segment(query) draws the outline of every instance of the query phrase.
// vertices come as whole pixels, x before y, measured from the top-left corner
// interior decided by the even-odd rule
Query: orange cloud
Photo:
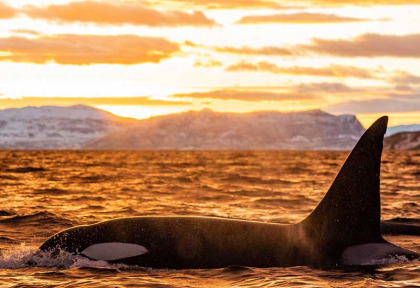
[[[8,31],[15,34],[19,34],[34,35],[40,35],[41,33],[34,30],[26,29],[13,29]]]
[[[194,63],[194,67],[209,67],[207,68],[221,67],[223,65],[222,62],[213,60],[210,60],[206,62],[202,61],[197,61]]]
[[[63,35],[44,36],[37,38],[30,39],[22,37],[16,37],[0,38],[0,52],[9,52],[4,55],[0,56],[0,61],[5,61],[43,63],[51,61],[61,64],[67,64],[82,65],[102,63],[103,64],[135,64],[149,62],[157,63],[166,58],[170,57],[172,53],[179,51],[179,45],[163,38],[151,37],[143,37],[132,35],[122,35],[112,36],[90,35],[61,34]]]
[[[194,7],[204,7],[210,9],[224,9],[245,8],[249,8],[253,9],[258,8],[288,9],[290,6],[284,6],[280,4],[275,1],[265,0],[150,0],[149,2],[157,4],[167,4],[171,5],[171,4]],[[295,8],[294,6],[289,8]]]
[[[262,15],[255,15],[245,16],[236,22],[238,24],[257,24],[276,23],[299,24],[315,24],[336,23],[351,22],[372,21],[369,19],[339,16],[332,14],[310,13],[295,13],[291,14],[284,14]]]
[[[172,95],[173,98],[186,98],[207,99],[230,100],[247,101],[251,102],[270,101],[297,101],[318,100],[322,99],[326,95],[352,95],[359,96],[361,92],[369,92],[371,96],[372,91],[368,91],[369,89],[355,87],[351,87],[341,83],[335,82],[313,82],[315,83],[310,83],[276,87],[258,87],[230,88],[228,87],[218,90],[203,92],[182,93]],[[382,96],[385,91],[382,90],[380,92]],[[374,91],[379,89],[375,88]]]
[[[297,0],[298,3],[304,3],[312,5],[327,6],[342,6],[347,5],[358,6],[362,6],[385,5],[416,5],[420,4],[420,0]]]
[[[335,113],[378,113],[407,112],[420,111],[420,95],[418,92],[417,94],[407,95],[390,95],[386,97],[375,99],[348,101],[332,105],[328,107],[327,111]]]
[[[393,77],[391,77],[391,81],[399,85],[405,85],[416,84],[420,84],[420,76],[415,75],[408,73],[404,71],[397,71]]]
[[[254,9],[258,8],[279,9],[301,9],[306,7],[304,6],[344,6],[348,5],[357,6],[390,5],[416,5],[420,4],[420,0],[297,0],[293,1],[287,0],[278,0],[274,1],[266,0],[149,0],[149,2],[156,4],[163,4],[194,7],[196,6],[201,7],[205,7],[211,9],[247,9],[245,8]],[[293,6],[289,4],[293,2]]]
[[[7,19],[15,17],[18,13],[19,11],[11,7],[7,6],[3,3],[0,2],[0,19]]]
[[[367,89],[347,86],[347,85],[341,83],[333,82],[321,82],[319,83],[309,83],[299,84],[293,87],[292,86],[293,90],[303,93],[314,93],[312,92],[320,93],[325,94],[323,93],[334,94],[347,94],[351,93],[360,94],[360,92],[367,92]]]
[[[224,90],[219,90],[207,92],[201,92],[182,94],[176,94],[171,97],[178,98],[194,98],[207,99],[205,98],[224,100],[229,100],[252,101],[250,102],[259,101],[285,101],[306,100],[313,99],[313,96],[308,93],[298,93],[292,92],[278,93],[263,91],[246,91],[226,89]]]
[[[271,46],[267,46],[265,47],[260,48],[244,47],[213,47],[212,49],[218,52],[225,53],[239,54],[250,55],[255,55],[276,56],[291,56],[297,54],[292,51],[286,48],[282,48]]]
[[[136,5],[125,3],[114,3],[91,1],[84,1],[80,2],[73,2],[61,5],[52,5],[42,8],[31,6],[26,6],[25,13],[31,17],[66,22],[90,22],[100,24],[120,25],[125,24],[155,26],[212,26],[217,25],[215,21],[206,17],[201,11],[197,11],[190,13],[179,11],[162,11],[148,7],[142,3]]]
[[[395,35],[365,34],[351,40],[334,40],[314,39],[313,44],[300,46],[318,53],[327,54],[344,57],[420,57],[420,34],[402,35],[403,36]]]
[[[67,106],[80,104],[89,105],[107,105],[138,106],[181,106],[190,105],[190,102],[180,101],[169,101],[157,99],[152,99],[148,97],[101,97],[97,98],[79,97],[24,97],[16,99],[4,98],[0,98],[0,106],[11,107],[36,106],[52,105],[63,106]]]
[[[274,64],[267,62],[260,62],[256,64],[246,62],[243,62],[229,66],[224,70],[228,71],[259,71],[272,73],[277,74],[307,75],[311,76],[332,77],[338,77],[343,78],[347,77],[364,78],[374,78],[371,72],[365,69],[349,66],[331,65],[327,67],[316,68],[314,67],[304,67],[300,66],[286,67],[280,67]]]

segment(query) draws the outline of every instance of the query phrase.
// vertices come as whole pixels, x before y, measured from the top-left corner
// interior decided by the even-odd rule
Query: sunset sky
[[[73,1],[61,0],[41,1],[13,0],[0,2],[0,108],[29,106],[86,104],[106,110],[118,115],[137,118],[207,108],[218,111],[243,112],[262,110],[289,111],[319,109],[335,114],[356,114],[365,126],[371,124],[378,115],[390,115],[390,125],[420,123],[420,0],[308,0],[286,1],[254,0],[180,0]]]

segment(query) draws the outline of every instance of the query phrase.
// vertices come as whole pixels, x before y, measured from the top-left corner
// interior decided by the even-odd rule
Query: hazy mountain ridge
[[[119,117],[108,112],[84,105],[78,105],[67,107],[47,106],[0,110],[0,149],[32,150],[55,149],[122,150],[348,150],[353,147],[365,130],[354,115],[335,116],[319,110],[284,113],[272,111],[262,111],[244,114],[215,112],[207,109],[167,115],[140,120]],[[410,136],[392,137],[385,139],[385,149],[418,149],[418,138]]]
[[[95,138],[103,136],[124,126],[124,119],[107,112],[87,106],[79,105],[68,107],[47,106],[39,107],[28,107],[17,109],[14,108],[10,109],[0,110],[0,149],[79,149],[85,143]]]
[[[393,135],[389,137],[385,138],[384,144],[384,148],[390,150],[419,150],[420,148],[420,132],[402,132]]]
[[[388,137],[398,133],[405,132],[420,132],[420,124],[414,124],[410,125],[402,125],[390,127],[388,127],[385,137]]]
[[[214,112],[206,109],[198,112],[194,111],[178,114],[167,115],[139,121],[135,124],[113,134],[109,134],[94,140],[82,147],[86,149],[113,150],[344,150],[351,149],[365,130],[355,116],[350,115],[334,116],[319,110],[301,112],[283,113],[271,111],[265,111],[242,114]]]

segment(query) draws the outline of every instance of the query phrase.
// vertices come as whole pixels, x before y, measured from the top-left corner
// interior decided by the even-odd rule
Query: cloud
[[[341,83],[331,82],[323,82],[319,83],[311,83],[299,84],[293,87],[294,90],[303,93],[312,93],[317,92],[334,94],[339,93],[351,93],[363,91],[363,89],[351,87]]]
[[[203,92],[184,93],[172,95],[173,98],[190,98],[207,99],[230,100],[234,100],[254,102],[267,101],[293,101],[316,100],[322,99],[327,95],[340,95],[338,94],[360,95],[361,91],[368,92],[363,88],[351,87],[341,83],[333,82],[316,82],[314,83],[304,83],[290,86],[270,87],[257,87],[235,88],[225,88],[218,90]]]
[[[294,13],[292,14],[284,14],[262,15],[255,15],[245,16],[236,22],[238,24],[259,24],[274,23],[297,24],[319,24],[334,23],[353,22],[372,21],[369,19],[350,17],[341,16],[332,14],[310,13]]]
[[[309,45],[302,45],[302,47],[318,53],[344,57],[416,57],[416,58],[420,57],[420,34],[402,35],[403,36],[393,35],[369,34],[365,34],[350,40],[337,40],[313,39],[313,43]]]
[[[292,51],[286,48],[281,48],[272,46],[268,46],[260,48],[255,48],[249,47],[243,46],[245,47],[213,47],[212,49],[217,52],[226,53],[238,54],[249,55],[255,55],[276,56],[291,56],[297,54]]]
[[[172,4],[190,7],[204,7],[208,9],[236,9],[234,8],[245,9],[267,8],[276,9],[295,9],[302,8],[301,6],[287,5],[290,3],[286,3],[286,5],[282,5],[276,1],[264,0],[151,0],[148,2],[159,4]]]
[[[149,0],[149,2],[159,4],[169,4],[191,7],[204,7],[210,9],[254,9],[258,8],[279,9],[301,9],[310,6],[322,6],[320,7],[329,6],[363,6],[386,5],[416,5],[420,4],[420,0],[297,0],[293,1],[279,0],[272,1],[268,0]],[[293,6],[289,4],[293,2]]]
[[[304,3],[316,6],[344,6],[348,5],[357,6],[363,6],[386,5],[416,5],[420,4],[420,0],[297,0],[297,3]]]
[[[163,38],[151,37],[143,37],[132,35],[123,35],[111,36],[63,34],[62,35],[44,36],[36,38],[30,39],[22,37],[16,37],[0,38],[0,52],[8,52],[0,57],[0,61],[43,63],[51,61],[61,64],[85,65],[90,64],[135,64],[149,62],[157,63],[166,58],[170,57],[172,53],[179,51],[179,45]]]
[[[13,29],[8,31],[15,34],[19,34],[34,35],[41,35],[41,33],[37,31],[29,29]]]
[[[278,93],[263,91],[245,91],[229,89],[222,90],[218,90],[206,92],[200,92],[184,94],[176,94],[171,97],[178,98],[192,98],[207,99],[230,100],[249,101],[253,102],[266,101],[287,101],[306,100],[313,99],[313,96],[308,93],[304,93],[306,94],[292,92]]]
[[[205,62],[203,61],[197,61],[194,63],[194,67],[205,67],[209,68],[220,67],[223,65],[222,62],[213,60],[210,60]]]
[[[389,80],[394,83],[400,85],[420,84],[420,76],[415,75],[408,73],[404,71],[397,71],[394,76]]]
[[[327,67],[315,68],[317,67],[304,67],[300,66],[286,67],[280,67],[275,64],[263,61],[256,64],[245,62],[241,62],[230,66],[225,69],[227,71],[256,71],[267,72],[277,74],[305,75],[311,76],[330,77],[337,77],[341,78],[352,77],[365,79],[374,77],[370,71],[365,69],[349,66],[331,65]]]
[[[198,47],[199,45],[192,42],[192,41],[187,40],[182,43],[186,46],[194,47]]]
[[[201,11],[195,11],[190,13],[179,11],[162,11],[148,7],[143,2],[135,5],[123,2],[119,3],[117,2],[113,3],[92,1],[84,1],[80,2],[71,2],[67,4],[59,5],[50,5],[42,8],[33,6],[26,6],[25,13],[30,17],[65,22],[89,22],[98,24],[115,25],[129,24],[136,25],[159,26],[212,26],[217,25],[215,21],[206,17]]]
[[[363,100],[349,101],[329,106],[326,110],[333,113],[382,113],[403,112],[407,112],[420,111],[420,95],[418,92],[417,94],[405,95],[390,95],[387,97],[376,99]]]
[[[297,104],[312,105],[311,107],[317,107],[332,113],[349,114],[388,113],[407,112],[420,111],[420,92],[413,90],[409,91],[386,87],[352,87],[341,83],[333,82],[323,82],[319,83],[309,83],[279,87],[259,87],[227,88],[213,91],[182,94],[176,94],[172,96],[173,98],[198,99],[205,101],[212,100],[219,100],[226,101],[231,100],[242,101],[246,101],[250,103],[259,103],[264,101],[277,102],[287,105],[291,103]]]
[[[7,6],[3,3],[0,2],[0,19],[5,19],[14,18],[19,12],[19,11],[11,7]]]
[[[63,106],[67,106],[79,104],[90,105],[101,105],[146,106],[181,106],[190,105],[190,102],[182,101],[169,101],[157,99],[152,99],[148,97],[101,97],[97,98],[81,97],[23,97],[15,99],[5,98],[0,98],[0,106],[12,107],[35,106],[52,105]]]

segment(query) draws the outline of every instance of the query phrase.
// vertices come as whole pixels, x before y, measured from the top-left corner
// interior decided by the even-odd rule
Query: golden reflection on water
[[[115,218],[145,215],[205,215],[284,223],[294,223],[300,221],[313,210],[324,195],[346,157],[348,152],[179,152],[162,151],[148,152],[13,151],[0,152],[1,205],[0,210],[0,248],[9,248],[24,242],[30,247],[36,247],[52,234],[72,225],[86,224]],[[99,287],[103,280],[118,285],[138,283],[137,277],[144,277],[142,287],[185,287],[188,283],[195,287],[246,287],[259,286],[273,287],[293,285],[297,286],[342,285],[356,281],[361,285],[379,283],[377,278],[347,274],[339,279],[333,278],[338,275],[302,267],[284,269],[218,270],[209,270],[190,274],[182,272],[166,272],[162,274],[158,271],[138,272],[100,271],[77,269],[64,272],[34,268],[20,269],[16,275],[8,270],[0,270],[0,278],[10,279],[0,283],[36,283],[41,286],[66,280],[76,281],[80,286]],[[382,220],[397,217],[418,218],[420,214],[419,198],[420,162],[420,152],[385,152],[382,161],[381,181]],[[390,239],[405,247],[420,251],[419,238],[401,237]],[[401,273],[411,280],[397,283],[411,283],[413,273],[420,275],[418,266],[406,266]],[[126,280],[119,279],[124,275]]]

